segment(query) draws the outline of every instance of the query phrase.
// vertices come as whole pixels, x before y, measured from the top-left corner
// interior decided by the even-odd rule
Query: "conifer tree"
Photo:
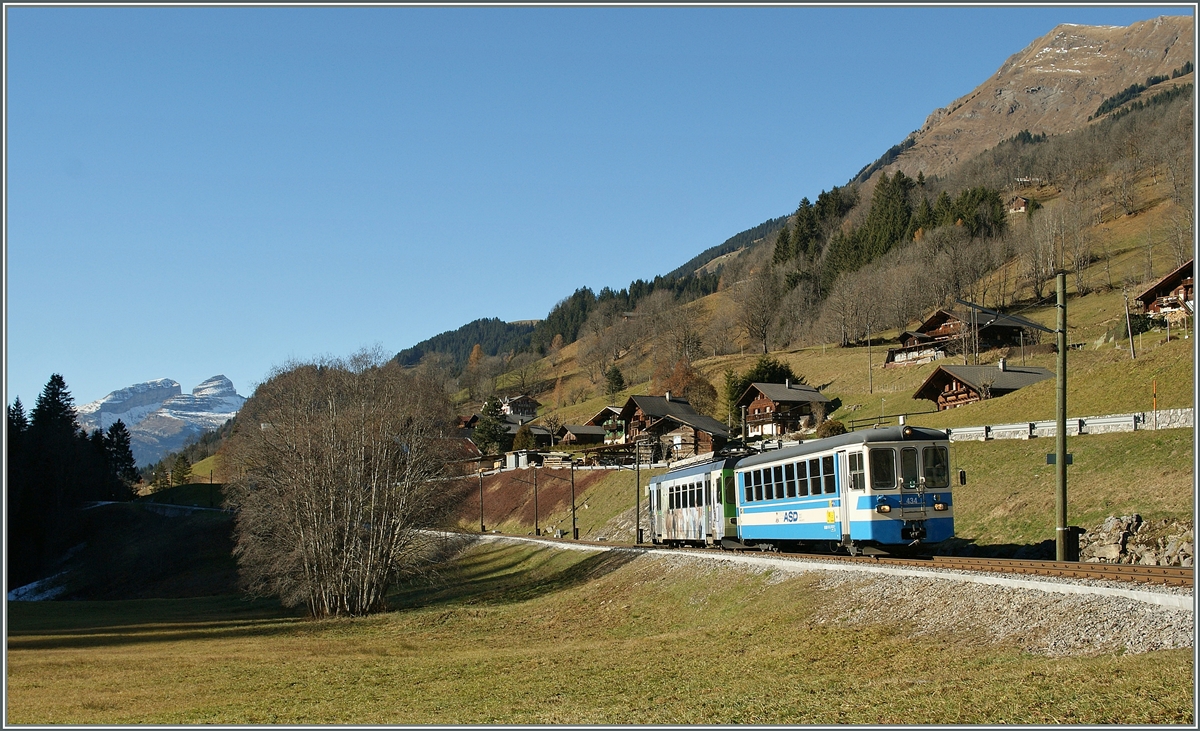
[[[503,451],[507,438],[507,431],[498,399],[493,395],[485,403],[474,431],[474,440],[477,447],[485,453],[493,451]]]
[[[171,469],[171,481],[172,485],[180,485],[187,484],[191,477],[191,465],[186,455],[179,453],[175,459]]]
[[[108,460],[108,465],[111,472],[121,483],[132,497],[132,486],[137,483],[139,476],[131,449],[131,435],[122,420],[118,419],[108,430],[105,437],[105,444]]]
[[[523,423],[518,429],[515,436],[513,444],[513,450],[529,450],[536,449],[536,440],[529,425]]]

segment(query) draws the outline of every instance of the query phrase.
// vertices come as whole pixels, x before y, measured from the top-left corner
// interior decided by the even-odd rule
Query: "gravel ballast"
[[[910,569],[886,571],[854,564],[829,564],[724,552],[711,554],[651,549],[637,560],[663,561],[677,568],[694,570],[699,568],[772,572],[771,581],[783,581],[803,573],[819,573],[818,589],[832,593],[831,601],[824,602],[812,621],[821,625],[847,626],[881,624],[901,627],[917,636],[940,636],[960,640],[1019,646],[1023,651],[1050,656],[1133,653],[1194,647],[1194,598],[1190,589],[1074,579],[1015,579],[999,574],[980,575],[942,569]],[[1154,603],[1155,599],[1184,606],[1166,606]],[[549,543],[552,547],[575,548],[569,544]],[[617,550],[588,546],[582,550]]]

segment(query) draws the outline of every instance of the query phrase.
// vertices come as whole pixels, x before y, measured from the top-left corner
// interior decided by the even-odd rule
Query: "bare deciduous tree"
[[[754,342],[760,343],[763,353],[769,352],[770,335],[773,331],[780,300],[781,288],[776,272],[765,266],[736,288],[733,295],[737,306],[738,322],[748,338]]]
[[[386,592],[398,579],[427,570],[436,539],[426,531],[454,502],[453,481],[444,481],[448,444],[443,437],[452,415],[443,390],[435,383],[385,361],[379,353],[363,352],[349,358],[290,364],[275,371],[238,413],[240,427],[229,441],[226,462],[231,471],[227,503],[236,510],[235,551],[244,588],[256,595],[277,596],[287,606],[305,606],[312,616],[357,615],[383,610]]]

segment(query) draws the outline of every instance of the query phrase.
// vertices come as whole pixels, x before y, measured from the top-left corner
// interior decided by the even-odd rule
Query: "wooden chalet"
[[[1191,315],[1194,311],[1193,259],[1184,264],[1164,277],[1137,297],[1144,314],[1160,315],[1172,320]]]
[[[621,410],[613,406],[605,406],[602,410],[582,425],[587,426],[596,426],[604,428],[603,444],[618,444],[624,442],[624,423],[619,418]]]
[[[1017,346],[1021,344],[1024,330],[1036,325],[1022,318],[1010,315],[978,313],[962,313],[940,308],[914,330],[902,332],[899,337],[900,347],[889,349],[884,361],[884,367],[925,363],[946,357],[953,350],[962,351],[964,342],[977,327],[980,351],[1003,347]]]
[[[1048,369],[1037,367],[1018,367],[1008,366],[1004,358],[996,365],[940,365],[914,393],[913,398],[934,401],[939,411],[961,406],[989,398],[998,397],[1040,381],[1054,377],[1054,373]]]
[[[831,402],[829,398],[810,386],[791,383],[789,379],[783,383],[752,383],[734,404],[739,413],[745,406],[746,436],[778,436],[814,426],[814,406]]]
[[[668,391],[664,396],[630,396],[617,418],[624,424],[624,442],[645,441],[652,445],[653,459],[679,459],[717,450],[728,441],[728,433],[724,425],[712,418],[697,413],[686,400],[671,396]]]
[[[557,432],[556,436],[560,444],[588,445],[605,443],[606,430],[603,426],[581,425],[562,425]]]
[[[507,415],[517,416],[529,418],[534,418],[541,403],[527,395],[523,394],[515,397],[505,397],[501,398],[500,403],[501,412]]]

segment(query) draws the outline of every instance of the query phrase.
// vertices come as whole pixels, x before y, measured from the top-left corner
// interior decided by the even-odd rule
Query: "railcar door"
[[[851,539],[851,518],[850,514],[852,498],[850,492],[850,485],[846,475],[850,474],[847,451],[837,451],[837,477],[839,504],[839,515],[841,527],[841,540],[844,545],[848,545]]]
[[[917,447],[905,447],[900,450],[900,461],[902,490],[901,503],[901,517],[906,520],[923,520],[926,516],[926,511],[924,491],[925,489],[924,480],[920,474],[920,464]]]

